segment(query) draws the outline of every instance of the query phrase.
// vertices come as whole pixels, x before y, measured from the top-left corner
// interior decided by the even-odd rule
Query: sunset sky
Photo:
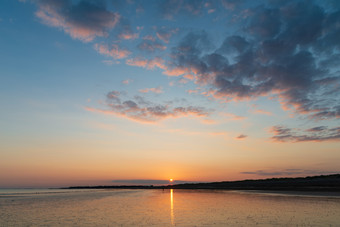
[[[340,0],[305,1],[273,0],[262,1],[244,0],[129,0],[125,1],[53,0],[1,0],[0,8],[0,187],[52,187],[74,185],[112,184],[116,182],[161,182],[172,178],[176,181],[213,181],[302,176],[340,173]]]

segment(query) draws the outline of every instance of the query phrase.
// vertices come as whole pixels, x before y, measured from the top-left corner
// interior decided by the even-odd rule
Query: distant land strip
[[[228,181],[205,183],[193,183],[177,184],[161,186],[145,185],[125,185],[115,186],[111,185],[103,186],[74,186],[61,189],[205,189],[228,190],[257,190],[280,191],[304,191],[327,192],[340,192],[340,174],[333,174],[331,175],[324,175],[303,177],[291,178],[278,178],[262,179],[252,180],[232,181]]]

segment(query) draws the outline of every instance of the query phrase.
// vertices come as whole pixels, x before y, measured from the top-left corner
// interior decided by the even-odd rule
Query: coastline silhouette
[[[165,185],[161,186],[147,185],[120,185],[116,186],[112,185],[86,186],[75,186],[63,188],[64,189],[134,189],[203,189],[209,189],[232,190],[258,190],[281,191],[304,191],[327,192],[340,192],[340,174],[334,174],[330,175],[324,175],[303,177],[289,178],[276,178],[262,179],[252,180],[230,181],[215,182],[205,183],[196,183],[174,184]]]

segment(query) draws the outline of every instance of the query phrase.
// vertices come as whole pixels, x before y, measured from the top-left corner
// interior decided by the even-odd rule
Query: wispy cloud
[[[106,107],[109,109],[102,109],[87,107],[85,109],[92,112],[96,112],[106,114],[112,114],[118,116],[123,117],[140,122],[150,123],[162,120],[169,118],[174,118],[190,116],[199,117],[208,117],[209,111],[203,107],[191,106],[178,106],[170,105],[169,103],[165,104],[156,104],[151,102],[140,96],[136,96],[131,99],[122,100],[121,93],[117,91],[113,91],[107,94],[107,98]]]
[[[157,30],[156,35],[159,39],[166,43],[169,43],[171,37],[178,32],[178,29],[171,29],[161,28]]]
[[[152,92],[158,94],[163,93],[163,88],[160,86],[159,86],[155,88],[150,88],[140,89],[139,92],[143,93],[147,93]]]
[[[113,44],[110,46],[103,44],[95,44],[94,47],[99,53],[104,55],[109,56],[115,59],[120,59],[128,57],[131,53],[131,52],[125,49],[120,48],[117,44]]]
[[[153,59],[149,60],[144,58],[138,57],[134,58],[128,59],[126,61],[126,64],[133,66],[141,67],[149,69],[159,68],[162,69],[166,69],[165,62],[162,58],[157,57]]]
[[[319,175],[334,174],[337,172],[331,171],[325,171],[315,170],[297,169],[285,169],[283,170],[262,170],[250,171],[240,172],[243,174],[249,175],[268,176],[282,176],[299,175],[303,175],[307,176],[314,175]]]
[[[156,41],[147,40],[143,40],[137,47],[141,50],[146,51],[153,52],[157,50],[165,50],[168,48],[164,45],[163,45],[160,43]]]
[[[235,114],[225,112],[220,114],[223,116],[225,116],[232,119],[233,120],[242,120],[246,118],[244,116],[240,116]]]
[[[336,141],[340,141],[340,127],[336,127],[330,128],[323,126],[315,127],[307,129],[304,130],[300,129],[289,128],[281,126],[273,126],[270,130],[271,133],[275,135],[270,138],[274,141],[277,142],[308,142],[312,141],[313,142]]]

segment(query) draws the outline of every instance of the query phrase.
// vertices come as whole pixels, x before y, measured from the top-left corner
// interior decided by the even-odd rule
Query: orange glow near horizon
[[[171,182],[175,181],[173,179],[169,179],[170,183]]]

